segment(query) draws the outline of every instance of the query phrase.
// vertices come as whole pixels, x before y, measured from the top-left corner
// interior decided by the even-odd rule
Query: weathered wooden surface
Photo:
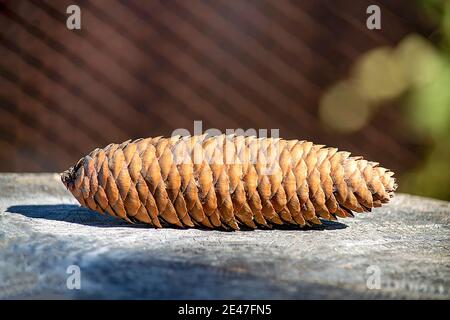
[[[140,298],[163,299],[260,298],[265,299],[296,298],[433,298],[450,299],[450,203],[405,195],[397,195],[390,204],[369,214],[359,215],[353,219],[341,219],[339,223],[328,223],[320,230],[285,230],[228,232],[196,230],[154,229],[125,223],[81,208],[64,188],[56,174],[0,174],[0,298]],[[79,265],[81,273],[81,290],[68,290],[66,268],[71,265]],[[367,284],[374,280],[379,270],[380,289],[370,289]]]

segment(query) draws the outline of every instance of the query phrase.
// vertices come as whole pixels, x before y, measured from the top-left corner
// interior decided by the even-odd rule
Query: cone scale
[[[397,187],[391,171],[361,157],[350,157],[350,153],[305,141],[223,135],[212,137],[201,136],[139,139],[118,144],[111,144],[102,149],[96,149],[78,161],[76,165],[61,174],[61,180],[82,206],[132,222],[145,223],[158,228],[168,226],[237,230],[241,228],[268,228],[284,225],[303,227],[321,223],[319,218],[329,220],[353,216],[353,212],[364,212],[388,202]]]

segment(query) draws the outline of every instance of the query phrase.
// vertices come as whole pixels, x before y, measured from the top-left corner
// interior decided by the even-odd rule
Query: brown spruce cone
[[[81,205],[100,212],[105,212],[131,222],[142,222],[158,227],[164,226],[221,228],[237,230],[241,226],[253,228],[287,224],[302,226],[321,223],[318,217],[334,221],[337,217],[352,217],[352,211],[364,212],[389,201],[396,187],[392,172],[360,157],[350,157],[350,153],[339,151],[335,148],[328,148],[305,141],[223,135],[209,138],[203,136],[140,139],[119,144],[111,144],[103,149],[96,149],[78,161],[76,165],[61,175],[62,180]]]

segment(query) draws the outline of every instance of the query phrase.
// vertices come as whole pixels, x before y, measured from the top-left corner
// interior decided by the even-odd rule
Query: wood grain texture
[[[336,222],[324,221],[323,225],[311,229],[269,230],[257,230],[230,233],[216,230],[186,229],[153,229],[141,224],[133,224],[80,207],[74,197],[65,189],[57,173],[37,174],[10,174],[0,173],[0,262],[0,298],[7,299],[215,299],[450,299],[450,256],[448,250],[450,239],[450,202],[436,200],[397,193],[387,206],[376,208],[371,212]],[[81,290],[67,290],[66,283],[69,276],[66,272],[69,265],[78,265],[81,270]],[[369,266],[381,268],[380,289],[369,289],[367,284],[374,271]]]

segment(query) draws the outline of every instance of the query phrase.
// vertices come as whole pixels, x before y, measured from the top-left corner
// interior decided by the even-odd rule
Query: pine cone
[[[319,218],[334,220],[338,217],[352,217],[352,211],[364,212],[389,201],[397,187],[392,172],[360,157],[350,157],[350,153],[304,141],[223,135],[209,138],[203,136],[140,139],[119,144],[111,144],[103,149],[96,149],[78,161],[76,165],[60,175],[63,182],[82,206],[132,222],[142,222],[157,227],[165,226],[218,228],[238,230],[242,226],[249,228],[266,227],[287,224],[305,226],[321,223]]]

